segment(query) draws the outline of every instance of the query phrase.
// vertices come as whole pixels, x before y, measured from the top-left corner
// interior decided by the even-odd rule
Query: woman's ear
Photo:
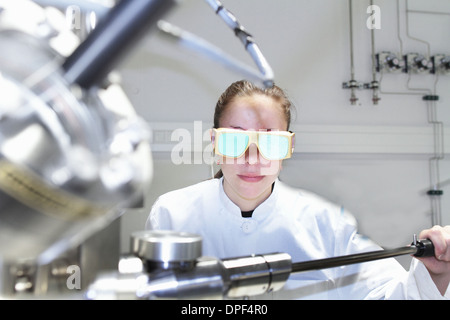
[[[215,138],[215,134],[213,129],[209,129],[210,133],[211,144],[212,143],[214,146]]]
[[[214,154],[215,151],[215,130],[213,129],[208,130],[210,131],[210,138],[212,146],[212,150]]]

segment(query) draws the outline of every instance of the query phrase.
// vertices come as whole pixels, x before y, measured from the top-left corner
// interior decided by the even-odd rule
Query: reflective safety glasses
[[[258,148],[260,154],[267,160],[280,160],[292,157],[291,156],[293,151],[293,142],[295,134],[288,131],[250,131],[225,128],[221,128],[217,129],[213,129],[213,140],[215,153],[218,155],[231,158],[239,158],[244,154],[253,142]]]

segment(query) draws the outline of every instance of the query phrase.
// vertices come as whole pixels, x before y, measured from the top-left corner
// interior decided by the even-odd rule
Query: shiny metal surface
[[[147,261],[162,262],[168,263],[171,262],[193,262],[201,256],[202,252],[202,238],[195,234],[165,230],[155,230],[153,231],[141,231],[133,233],[131,237],[131,253]]]
[[[139,292],[139,298],[144,299],[205,299],[212,300],[223,299],[223,293],[227,285],[224,273],[223,266],[220,261],[214,258],[208,258],[204,257],[197,261],[195,267],[188,270],[178,270],[162,271],[150,273],[149,281],[146,287]]]
[[[142,260],[142,265],[131,256],[127,255],[122,260],[127,267],[121,268],[119,273],[105,275],[92,284],[86,294],[87,299],[94,299],[119,296],[130,287],[129,280],[134,278],[136,283],[144,275],[148,276],[147,283],[131,284],[135,289],[135,299],[210,299],[239,298],[263,294],[268,292],[280,290],[284,285],[290,275],[292,263],[290,255],[283,253],[277,253],[253,256],[246,256],[222,260],[210,257],[201,257],[202,238],[194,234],[165,230],[136,231],[131,237],[131,253]],[[148,268],[148,263],[153,263],[152,268]],[[170,263],[175,263],[170,267],[166,267]],[[188,264],[177,263],[182,261]]]
[[[108,273],[104,273],[97,278],[91,285],[84,295],[84,298],[90,300],[134,300],[139,299],[141,295],[140,292],[144,291],[148,284],[149,279],[147,274],[143,273],[124,273],[110,272]]]
[[[119,297],[124,292],[128,292],[128,298],[132,298],[132,292],[128,289],[134,287],[135,293],[134,299],[209,299],[242,298],[279,290],[283,287],[290,274],[291,268],[291,260],[289,255],[284,253],[275,253],[266,255],[241,257],[222,260],[214,258],[202,257],[196,260],[194,267],[187,269],[160,269],[150,272],[122,273],[106,274],[93,283],[89,288],[86,294],[87,299],[106,299]],[[146,283],[141,282],[144,274],[147,278]]]
[[[290,255],[283,253],[269,254],[252,256],[230,259],[226,259],[222,261],[230,280],[230,284],[225,294],[231,298],[259,295],[267,292],[276,291],[283,287],[291,272],[291,259]]]
[[[0,35],[0,85],[2,91],[0,98],[0,256],[5,266],[15,261],[34,261],[38,264],[47,264],[67,250],[80,244],[95,232],[104,228],[122,214],[124,209],[139,203],[152,175],[152,163],[149,143],[150,131],[144,121],[138,117],[117,84],[112,84],[105,88],[93,88],[81,91],[77,86],[70,86],[65,80],[60,67],[65,56],[50,45],[55,37],[66,33],[49,26],[52,31],[36,34],[37,30],[47,30],[45,14],[40,15],[39,7],[27,1],[0,2],[4,6],[1,12]],[[8,16],[12,11],[8,6],[18,2],[26,13],[28,2],[37,21],[22,23],[20,15],[16,20],[18,25],[35,23],[35,29],[31,26],[27,30],[13,23],[5,24],[4,21],[14,21],[14,15]],[[67,46],[73,44],[69,39]]]

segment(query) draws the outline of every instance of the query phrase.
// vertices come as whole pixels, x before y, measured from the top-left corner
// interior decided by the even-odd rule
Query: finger
[[[434,227],[422,231],[419,236],[422,239],[426,238],[430,239],[433,243],[435,250],[435,257],[439,260],[446,261],[450,261],[450,226],[443,227],[439,226],[434,226]]]

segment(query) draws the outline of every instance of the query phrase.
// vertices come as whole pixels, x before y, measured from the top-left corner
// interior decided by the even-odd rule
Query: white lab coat
[[[226,195],[223,189],[223,179],[212,179],[178,190],[172,191],[159,197],[153,206],[146,223],[146,229],[162,229],[195,233],[203,237],[203,256],[210,256],[223,259],[249,255],[282,252],[289,253],[293,263],[382,249],[367,238],[357,233],[355,219],[343,209],[312,193],[299,189],[293,189],[277,179],[272,193],[268,199],[256,208],[251,218],[242,218],[240,210]],[[391,258],[346,266],[292,274],[283,289],[257,298],[292,299],[441,299],[450,297],[450,288],[443,298],[422,263],[414,258],[408,273],[395,259]]]

